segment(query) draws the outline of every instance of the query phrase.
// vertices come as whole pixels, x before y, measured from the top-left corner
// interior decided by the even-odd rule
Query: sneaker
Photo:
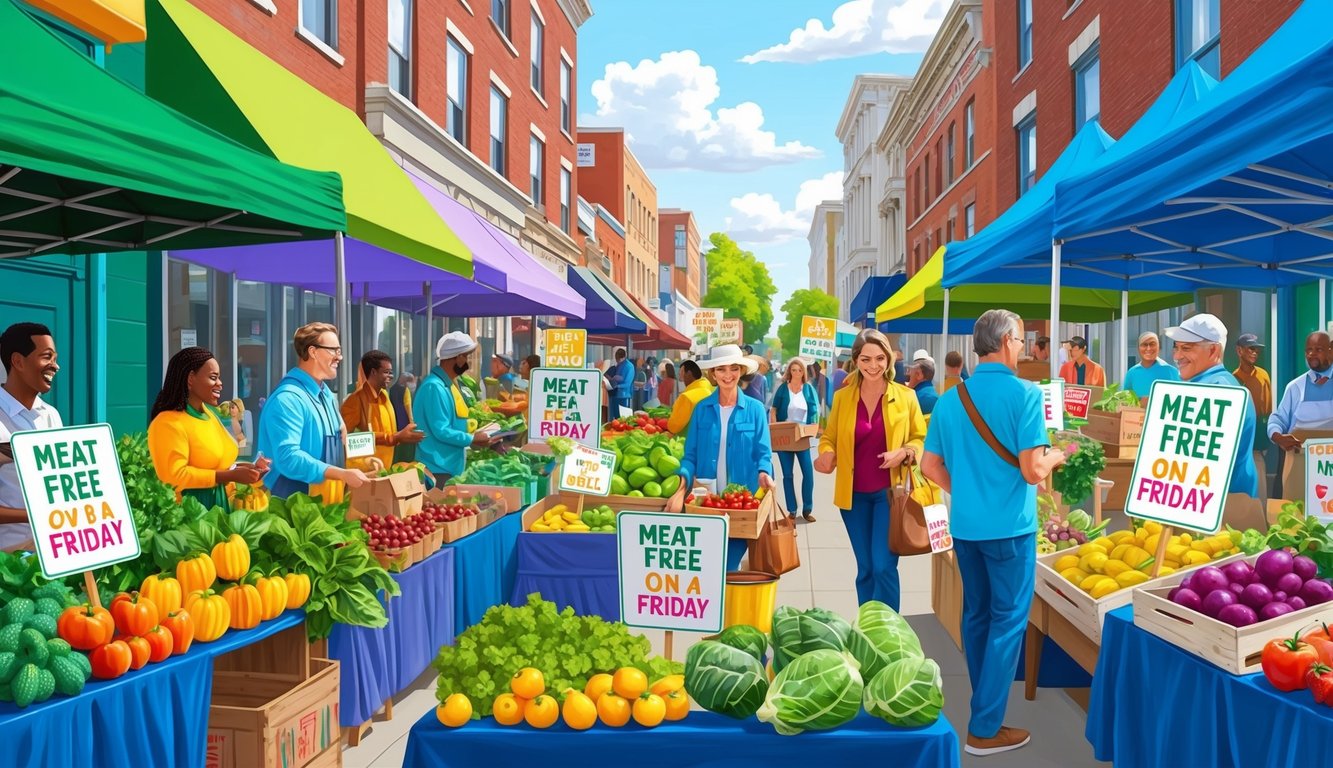
[[[971,755],[984,756],[996,754],[1021,748],[1029,743],[1031,739],[1030,733],[1022,729],[1002,726],[994,737],[988,738],[980,738],[969,733],[966,742],[965,751]]]

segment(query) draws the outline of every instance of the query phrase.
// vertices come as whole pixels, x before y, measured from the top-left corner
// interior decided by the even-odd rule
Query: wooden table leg
[[[1042,632],[1036,625],[1029,623],[1027,628],[1025,640],[1025,699],[1029,701],[1035,700],[1038,684],[1038,678],[1040,666],[1040,660],[1044,636]]]
[[[393,719],[393,701],[391,697],[385,700],[384,708],[385,718],[386,721]]]

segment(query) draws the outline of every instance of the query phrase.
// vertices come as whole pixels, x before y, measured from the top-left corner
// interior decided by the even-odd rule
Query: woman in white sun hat
[[[697,360],[700,369],[711,370],[717,389],[694,408],[679,474],[683,478],[680,488],[668,501],[667,512],[681,512],[686,495],[697,478],[705,483],[713,481],[719,494],[729,483],[743,485],[753,492],[774,489],[772,459],[767,410],[760,401],[742,395],[738,385],[742,376],[758,371],[758,363],[746,357],[737,345],[724,345],[713,349],[708,357]],[[747,540],[733,538],[728,541],[727,571],[737,570],[747,547]]]

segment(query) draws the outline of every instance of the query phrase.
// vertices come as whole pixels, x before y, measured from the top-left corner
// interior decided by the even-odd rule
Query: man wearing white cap
[[[1239,381],[1222,364],[1222,355],[1227,339],[1227,329],[1217,317],[1201,312],[1187,319],[1179,326],[1166,328],[1165,335],[1175,342],[1173,354],[1181,379],[1187,382],[1241,387]],[[1246,449],[1236,451],[1229,492],[1258,497],[1258,481],[1252,451],[1247,449],[1253,445],[1256,421],[1253,401],[1247,396],[1238,444]]]
[[[414,415],[425,436],[417,449],[417,457],[437,478],[441,484],[451,476],[462,473],[465,467],[465,450],[470,446],[483,447],[492,442],[487,432],[469,433],[467,426],[469,413],[456,380],[468,370],[470,354],[476,349],[478,343],[464,332],[449,332],[438,341],[436,353],[439,364],[431,370],[419,386],[414,402]]]

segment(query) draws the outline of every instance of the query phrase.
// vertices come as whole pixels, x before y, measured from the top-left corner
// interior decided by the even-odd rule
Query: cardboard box
[[[336,765],[341,754],[341,729],[339,725],[339,663],[328,659],[310,658],[308,679],[296,683],[281,677],[254,673],[214,672],[205,761],[206,768],[297,768],[317,764]]]
[[[359,488],[351,489],[348,515],[351,520],[372,515],[406,517],[421,512],[425,488],[416,471],[393,473],[386,477],[374,478]]]
[[[1093,409],[1089,410],[1088,423],[1081,428],[1082,434],[1100,442],[1109,449],[1116,445],[1117,457],[1133,457],[1140,443],[1146,411],[1141,408],[1126,408],[1115,412],[1110,412]]]
[[[774,422],[769,424],[771,447],[772,451],[787,452],[797,452],[807,450],[813,447],[818,431],[818,424],[803,424],[792,422]]]

